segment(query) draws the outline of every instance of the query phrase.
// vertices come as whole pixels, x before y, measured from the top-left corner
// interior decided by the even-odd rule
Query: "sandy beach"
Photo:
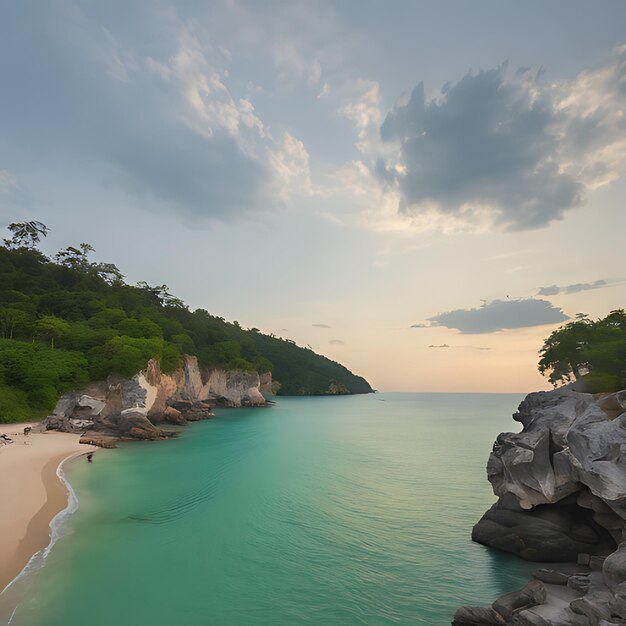
[[[48,545],[50,537],[49,523],[55,515],[67,506],[67,490],[56,474],[59,465],[64,459],[93,451],[93,447],[79,444],[79,436],[74,434],[52,432],[23,435],[24,428],[36,424],[0,424],[0,435],[5,434],[13,439],[13,443],[0,446],[0,571],[0,591],[16,577],[34,554]]]

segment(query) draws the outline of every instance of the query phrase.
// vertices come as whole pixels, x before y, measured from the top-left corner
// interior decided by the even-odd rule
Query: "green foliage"
[[[539,371],[543,374],[548,374],[550,382],[554,385],[570,382],[572,378],[578,380],[587,372],[584,378],[585,389],[592,393],[622,389],[626,387],[626,314],[622,308],[611,312],[606,318],[594,321],[583,315],[578,315],[576,319],[553,332],[546,340],[540,352]]]
[[[54,348],[54,340],[66,334],[70,329],[70,325],[64,320],[53,315],[47,315],[42,317],[35,322],[35,331],[38,335],[46,338],[50,340],[51,348]]]
[[[15,376],[0,377],[1,415],[14,415],[16,420],[31,417],[53,404],[59,393],[89,379],[102,379],[111,374],[130,376],[144,368],[150,358],[159,358],[163,371],[171,371],[180,365],[182,354],[196,355],[202,367],[218,367],[261,372],[270,371],[281,384],[281,395],[323,394],[340,392],[371,393],[369,384],[340,365],[292,342],[264,334],[256,328],[246,330],[237,322],[229,323],[201,308],[192,312],[163,285],[152,287],[143,282],[135,287],[124,283],[123,277],[114,265],[90,262],[89,254],[94,250],[87,244],[67,248],[59,253],[53,262],[30,245],[0,246],[0,337],[15,346],[27,346],[38,354],[37,364],[23,357],[33,367],[18,366]],[[50,368],[54,373],[67,356],[79,370],[51,381],[44,377],[34,378],[27,372]],[[9,353],[3,350],[0,354],[0,369],[5,370]]]
[[[0,420],[9,421],[17,421],[44,414],[53,408],[59,394],[88,382],[87,361],[82,354],[66,350],[49,348],[41,344],[7,339],[0,339]],[[11,411],[16,411],[13,418]]]

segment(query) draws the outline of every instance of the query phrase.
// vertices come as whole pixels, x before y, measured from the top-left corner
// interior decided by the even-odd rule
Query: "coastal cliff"
[[[498,500],[473,528],[472,540],[513,554],[530,561],[564,563],[535,571],[534,580],[521,590],[504,596],[488,607],[462,607],[455,615],[453,624],[472,626],[507,624],[519,626],[607,626],[626,623],[626,456],[626,391],[596,396],[567,388],[529,394],[512,417],[524,426],[520,433],[502,433],[496,439],[487,466],[487,475]]]
[[[266,406],[267,401],[262,393],[270,394],[272,390],[271,373],[260,374],[238,370],[225,371],[221,369],[201,370],[195,356],[185,356],[181,367],[168,374],[162,372],[158,360],[150,360],[145,370],[128,379],[117,376],[110,377],[105,381],[92,383],[82,389],[65,394],[59,400],[53,412],[44,422],[45,429],[84,433],[80,442],[113,448],[118,439],[159,439],[173,436],[173,432],[159,427],[164,424],[182,426],[190,422],[212,417],[211,408],[216,407]]]

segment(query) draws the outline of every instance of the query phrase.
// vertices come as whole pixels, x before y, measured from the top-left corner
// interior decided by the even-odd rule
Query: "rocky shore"
[[[268,402],[263,394],[272,392],[272,380],[270,372],[262,375],[237,370],[231,371],[220,370],[200,371],[196,357],[186,355],[182,367],[170,374],[162,373],[157,361],[151,359],[146,369],[130,379],[111,377],[105,381],[93,383],[82,389],[63,395],[59,400],[52,415],[44,419],[44,429],[83,434],[79,442],[112,449],[119,440],[156,440],[176,436],[177,428],[189,423],[213,417],[212,407],[266,406]]]
[[[514,554],[523,559],[552,564],[538,569],[524,589],[503,596],[487,607],[462,606],[454,615],[453,626],[507,625],[518,626],[609,626],[626,623],[626,420],[626,391],[595,396],[566,388],[553,391],[533,393],[527,396],[512,417],[523,425],[521,433],[502,433],[497,438],[487,465],[488,478],[498,500],[474,527],[471,537],[474,541]]]

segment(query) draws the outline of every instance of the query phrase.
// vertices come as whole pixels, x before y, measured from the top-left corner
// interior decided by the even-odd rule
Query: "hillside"
[[[149,359],[158,358],[164,371],[175,370],[184,354],[196,355],[202,367],[264,372],[269,370],[280,385],[277,391],[279,395],[320,395],[342,393],[370,393],[372,389],[365,379],[353,374],[342,365],[282,338],[264,334],[257,329],[244,329],[236,322],[229,322],[203,309],[191,311],[178,299],[171,295],[165,285],[153,287],[141,282],[137,286],[127,285],[115,265],[91,262],[87,257],[93,249],[86,244],[59,252],[54,259],[49,259],[32,246],[14,238],[0,248],[0,422],[43,415],[50,410],[61,393],[85,382],[104,379],[111,374],[130,376],[144,368]]]

